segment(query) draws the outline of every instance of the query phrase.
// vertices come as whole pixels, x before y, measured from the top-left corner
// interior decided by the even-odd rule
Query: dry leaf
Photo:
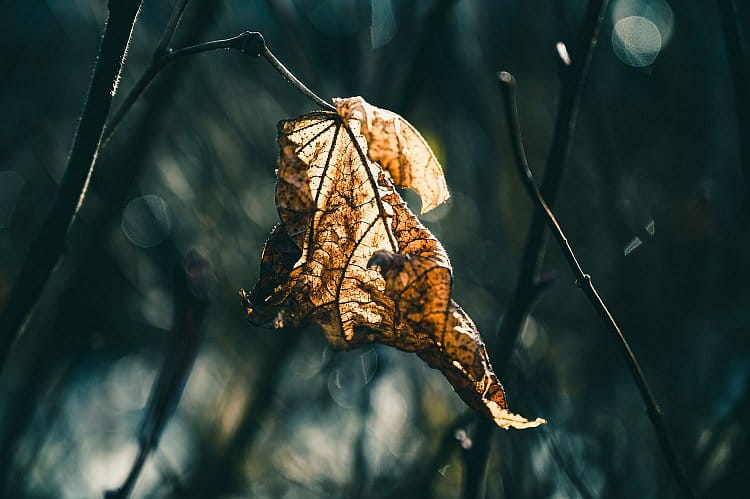
[[[474,323],[451,298],[452,272],[448,256],[436,238],[421,224],[397,193],[390,175],[369,154],[363,119],[326,112],[317,112],[279,123],[278,140],[280,149],[276,200],[281,222],[273,231],[264,249],[259,280],[251,293],[241,292],[249,321],[268,327],[298,327],[312,320],[320,325],[333,349],[351,349],[374,341],[419,354],[428,364],[442,371],[462,399],[471,407],[490,416],[501,427],[525,428],[542,424],[544,420],[529,421],[508,411],[504,391],[491,368],[486,350]],[[420,167],[421,181],[410,184],[417,189],[444,184],[444,179],[427,178],[433,169]],[[414,160],[397,159],[402,171],[415,171]],[[445,190],[436,197],[448,196]]]
[[[361,131],[366,139],[368,156],[372,161],[377,162],[389,172],[394,183],[398,187],[411,188],[419,194],[422,202],[421,214],[426,213],[447,200],[450,196],[441,166],[425,140],[415,128],[398,114],[370,105],[361,97],[357,97],[332,99],[338,113],[346,120],[354,119],[360,122]]]

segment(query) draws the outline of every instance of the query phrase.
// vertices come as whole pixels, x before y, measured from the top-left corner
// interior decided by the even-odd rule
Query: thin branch
[[[398,482],[392,487],[380,491],[376,497],[431,497],[430,491],[434,478],[441,468],[449,462],[454,451],[462,448],[462,442],[457,436],[457,432],[463,429],[472,422],[476,413],[471,410],[466,410],[447,426],[439,438],[439,446],[433,454],[420,461],[421,465],[404,471],[404,480]]]
[[[541,191],[550,204],[554,205],[567,164],[583,91],[594,49],[597,44],[601,23],[607,7],[608,0],[592,0],[588,6],[578,44],[571,58],[563,43],[558,43],[556,48],[561,66],[561,89],[552,143],[548,153]],[[544,214],[537,208],[534,213],[525,245],[523,257],[513,297],[503,317],[498,334],[498,346],[491,357],[499,372],[503,372],[509,362],[529,311],[537,296],[536,281],[542,267],[546,243]]]
[[[182,0],[177,4],[158,46],[153,61],[126,97],[105,128],[104,125],[115,90],[130,34],[141,2],[133,0],[136,8],[132,9],[132,19],[124,36],[120,13],[125,21],[129,4],[110,2],[113,7],[107,25],[99,58],[72,153],[55,202],[37,237],[32,244],[23,268],[0,316],[0,371],[3,366],[17,333],[42,290],[53,269],[63,252],[67,230],[83,200],[98,152],[110,139],[125,116],[152,81],[166,65],[186,55],[222,49],[237,49],[251,56],[264,56],[286,80],[317,105],[325,109],[335,111],[334,107],[315,94],[291,73],[271,52],[260,33],[247,31],[229,39],[212,41],[175,50],[167,49],[188,0]],[[115,48],[122,47],[117,58]],[[113,17],[117,19],[117,23],[110,22]],[[110,81],[105,75],[112,73]],[[109,82],[105,88],[102,81]],[[106,89],[105,96],[99,95]]]
[[[117,126],[138,98],[147,87],[151,81],[163,67],[162,61],[169,50],[169,45],[172,40],[189,0],[178,0],[173,9],[172,13],[153,55],[151,64],[146,71],[127,95],[123,103],[116,109],[108,123],[106,124],[101,143],[100,148],[102,148],[106,145],[113,134]]]
[[[166,27],[155,50],[153,58],[159,57],[167,51],[182,18],[184,12],[189,0],[177,0],[177,3],[176,3]]]
[[[593,284],[591,276],[583,271],[566,236],[554,214],[548,205],[535,182],[524,151],[515,94],[516,80],[510,73],[500,72],[499,77],[503,94],[512,149],[519,174],[527,192],[543,215],[550,231],[562,250],[565,257],[576,278],[576,286],[583,292],[616,339],[641,396],[665,457],[684,497],[694,497],[691,487],[682,470],[671,442],[659,407],[656,402],[640,366],[624,335]]]
[[[110,0],[109,5],[109,14],[98,57],[69,159],[54,202],[38,233],[31,243],[26,259],[0,316],[0,371],[4,365],[11,347],[23,324],[64,250],[65,239],[68,229],[85,197],[89,180],[93,172],[103,130],[117,86],[126,51],[142,0]]]
[[[561,87],[552,142],[547,159],[542,191],[553,206],[566,167],[582,95],[594,50],[597,44],[602,21],[608,5],[608,0],[590,0],[587,6],[579,36],[572,55],[568,54],[564,44],[558,43],[556,48],[560,63]],[[517,341],[531,307],[540,293],[539,280],[546,245],[544,214],[537,208],[533,215],[513,296],[503,316],[497,336],[497,342],[490,354],[496,373],[502,378],[509,364]],[[468,457],[464,478],[463,499],[477,498],[486,474],[486,465],[490,447],[490,443],[486,445],[476,445]],[[490,421],[482,419],[478,423],[474,442],[492,438],[495,426]]]
[[[264,42],[260,33],[256,33],[262,42],[261,53],[287,81],[291,84],[304,95],[319,106],[324,109],[335,111],[335,109],[332,105],[321,98],[310,90],[289,71],[273,54]]]
[[[323,109],[335,111],[334,107],[313,92],[291,73],[275,56],[267,46],[261,33],[246,31],[230,38],[215,40],[177,49],[167,49],[161,52],[157,52],[151,64],[139,79],[114,114],[105,131],[103,141],[105,145],[116,130],[122,120],[142,94],[158,74],[168,65],[186,56],[204,52],[235,49],[253,57],[263,56],[286,80],[306,97]]]

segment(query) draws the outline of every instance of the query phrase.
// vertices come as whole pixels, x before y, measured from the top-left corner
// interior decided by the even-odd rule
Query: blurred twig
[[[235,49],[254,57],[263,56],[284,78],[304,95],[323,109],[335,110],[332,105],[315,94],[291,73],[274,55],[267,46],[261,33],[246,31],[230,38],[210,41],[177,49],[170,49],[165,47],[155,53],[150,65],[138,80],[121,105],[114,114],[104,133],[103,145],[109,140],[122,120],[141,95],[159,73],[167,66],[173,62],[185,56],[209,51]]]
[[[586,296],[594,308],[616,338],[641,396],[667,462],[684,496],[693,497],[694,495],[685,475],[681,468],[661,414],[661,410],[656,402],[645,377],[627,341],[615,320],[601,298],[592,281],[591,276],[583,271],[562,229],[535,182],[524,151],[515,94],[515,79],[510,73],[500,72],[499,77],[501,83],[514,158],[522,181],[527,192],[544,216],[548,227],[561,249],[576,278],[576,285]]]
[[[208,260],[199,251],[192,249],[185,255],[183,265],[176,286],[177,302],[172,330],[172,344],[165,356],[163,364],[153,385],[139,431],[139,452],[124,483],[120,488],[106,493],[105,497],[109,499],[125,499],[130,495],[148,456],[157,446],[165,425],[173,413],[181,397],[185,383],[192,368],[197,351],[203,337],[201,325],[208,303],[212,281],[212,272]]]
[[[750,418],[750,387],[746,386],[743,393],[730,411],[711,425],[710,434],[707,442],[698,449],[698,454],[689,468],[690,476],[694,476],[698,486],[706,497],[720,497],[727,496],[730,491],[746,490],[747,477],[744,472],[746,461],[742,456],[746,456],[750,445],[750,433],[745,428],[744,422]]]
[[[543,195],[553,206],[566,167],[584,86],[604,15],[608,4],[608,0],[590,0],[587,6],[579,36],[571,59],[562,43],[558,44],[558,54],[561,61],[561,86],[555,125],[551,147],[548,154],[542,188]],[[545,224],[544,213],[537,208],[533,215],[513,296],[504,314],[498,333],[497,345],[490,353],[497,374],[502,378],[506,370],[530,309],[540,291],[539,277],[545,250]],[[474,440],[476,445],[467,456],[463,495],[464,499],[476,498],[484,480],[487,459],[494,426],[490,420],[480,420]]]
[[[462,443],[457,436],[457,432],[470,423],[474,415],[473,411],[469,410],[464,412],[453,421],[445,430],[440,440],[440,444],[438,449],[429,460],[427,460],[424,466],[420,467],[414,475],[409,475],[409,483],[407,486],[407,493],[399,494],[389,494],[390,497],[396,496],[405,497],[415,497],[421,494],[430,497],[432,496],[430,489],[433,477],[450,459],[452,452],[460,448]]]
[[[740,139],[740,153],[745,184],[745,192],[743,208],[743,217],[746,223],[750,220],[750,90],[748,68],[748,55],[746,43],[740,22],[735,0],[719,0],[718,5],[723,34],[728,55],[729,69],[736,102],[736,110]]]
[[[0,370],[4,365],[13,342],[63,252],[67,231],[83,201],[96,159],[102,133],[118,81],[133,27],[141,4],[141,0],[109,0],[109,15],[81,118],[68,161],[56,198],[37,235],[31,243],[26,259],[0,317]]]
[[[354,440],[353,456],[351,474],[351,478],[348,485],[349,491],[348,497],[353,499],[370,497],[373,494],[368,494],[367,451],[366,446],[368,433],[367,424],[368,417],[370,413],[371,399],[371,388],[373,383],[381,373],[377,370],[370,381],[361,387],[358,397],[357,405],[358,415],[358,427],[357,436]]]
[[[424,60],[429,56],[429,52],[434,50],[438,37],[446,35],[445,24],[448,16],[452,11],[458,0],[437,0],[425,18],[423,31],[416,43],[411,62],[403,66],[409,69],[405,76],[397,97],[396,109],[402,114],[406,114],[416,101],[418,91],[425,79],[422,71],[424,66],[419,62]]]
[[[260,432],[262,423],[272,408],[277,389],[283,379],[288,360],[294,352],[301,336],[300,331],[291,331],[281,330],[278,335],[283,335],[282,339],[269,350],[265,363],[259,370],[262,374],[252,388],[253,397],[245,408],[243,418],[228,444],[220,449],[218,453],[208,452],[198,464],[185,485],[185,489],[191,492],[188,497],[202,498],[207,497],[220,497],[235,492],[245,472],[246,458]]]
[[[570,59],[562,44],[558,44],[558,51],[562,64],[561,91],[552,143],[547,158],[541,191],[550,206],[554,206],[562,178],[566,168],[583,90],[593,52],[598,40],[599,29],[607,6],[607,0],[592,0],[588,6],[577,48]],[[508,364],[516,343],[530,309],[538,293],[538,278],[543,262],[545,247],[545,215],[540,209],[535,209],[525,246],[523,257],[515,290],[510,304],[503,317],[498,334],[498,344],[493,359],[501,373]]]

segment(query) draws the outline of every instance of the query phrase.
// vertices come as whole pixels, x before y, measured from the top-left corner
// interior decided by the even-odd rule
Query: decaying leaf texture
[[[398,114],[370,105],[360,96],[348,98],[338,98],[333,100],[338,113],[346,120],[354,119],[360,122],[361,131],[366,139],[368,156],[372,161],[377,162],[389,173],[396,186],[414,189],[420,196],[422,203],[421,214],[426,213],[447,200],[450,196],[441,166],[425,140],[415,128]]]
[[[351,105],[339,106],[340,113],[317,112],[279,123],[278,134],[279,153],[276,201],[281,223],[274,229],[263,251],[259,281],[250,294],[241,291],[248,319],[255,324],[276,328],[298,327],[312,320],[321,326],[330,345],[336,349],[352,349],[375,341],[417,354],[431,366],[443,372],[461,398],[474,409],[489,415],[500,427],[526,428],[541,425],[545,420],[529,421],[508,411],[503,388],[493,372],[482,340],[470,317],[451,299],[452,271],[447,254],[438,241],[407,207],[394,187],[412,187],[424,198],[423,207],[446,200],[448,195],[439,165],[416,130],[395,114],[374,108],[359,98],[337,100],[366,108],[364,117],[351,113]],[[374,133],[372,123],[391,115],[399,120],[378,127],[415,134],[426,151],[417,152],[418,159],[407,157],[411,147],[390,149],[381,142],[393,140]],[[400,137],[394,140],[406,143],[417,139]],[[425,153],[434,159],[422,162]]]

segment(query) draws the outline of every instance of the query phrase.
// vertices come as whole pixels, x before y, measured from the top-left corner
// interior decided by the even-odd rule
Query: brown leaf
[[[346,120],[354,119],[360,122],[361,130],[368,144],[368,157],[379,164],[388,171],[396,187],[411,188],[419,194],[422,202],[421,214],[426,213],[447,200],[450,196],[441,166],[428,144],[417,130],[398,114],[370,105],[361,97],[356,97],[332,99],[338,113]]]
[[[492,417],[499,426],[521,428],[541,425],[543,420],[530,421],[508,412],[503,388],[491,368],[485,347],[473,322],[451,298],[452,271],[447,254],[437,240],[410,211],[396,190],[390,176],[368,156],[368,143],[360,119],[347,119],[335,113],[319,112],[279,123],[278,140],[280,149],[276,200],[281,222],[273,231],[264,250],[259,281],[251,293],[241,292],[248,319],[254,323],[271,327],[298,327],[312,320],[322,327],[329,343],[334,349],[352,349],[367,343],[378,342],[416,353],[433,367],[441,370],[464,401],[473,408]]]

